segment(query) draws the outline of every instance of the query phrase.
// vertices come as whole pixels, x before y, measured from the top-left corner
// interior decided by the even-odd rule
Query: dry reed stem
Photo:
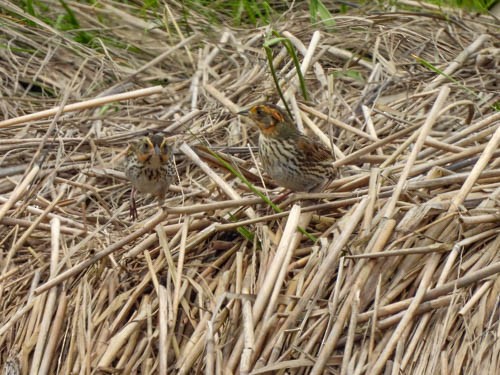
[[[418,247],[406,249],[390,250],[382,252],[366,254],[361,254],[349,256],[345,257],[349,259],[372,258],[376,258],[394,256],[414,254],[426,254],[436,252],[450,251],[452,248],[452,246],[448,244],[435,244],[423,247]]]
[[[404,315],[390,338],[383,351],[371,367],[371,373],[377,375],[382,372],[387,360],[395,348],[404,331],[410,328],[410,322],[413,318],[420,304],[424,297],[427,288],[430,283],[433,274],[437,263],[430,263],[422,277],[422,280],[412,302],[408,307]]]
[[[278,278],[278,273],[281,268],[285,258],[289,258],[287,255],[290,243],[293,243],[292,239],[292,235],[297,229],[300,213],[300,206],[293,206],[292,210],[289,216],[275,255],[269,268],[266,273],[266,276],[261,286],[261,290],[257,297],[252,310],[252,321],[258,321],[264,313],[264,310],[269,303],[269,298]],[[244,336],[241,335],[228,361],[227,369],[232,371],[238,361],[243,349],[242,345],[244,342]]]
[[[186,154],[190,158],[192,162],[205,172],[228,196],[234,200],[238,200],[241,199],[240,195],[223,179],[216,173],[205,163],[201,160],[195,152],[185,143],[181,145],[180,150]],[[253,209],[247,208],[245,211],[250,219],[254,218],[256,215]]]
[[[461,67],[468,57],[484,45],[483,44],[492,36],[483,34],[478,37],[475,41],[464,49],[452,62],[447,68],[443,70],[443,74],[438,75],[435,79],[428,84],[426,88],[429,90],[437,87],[446,80],[448,79],[447,77],[452,75],[457,69]]]
[[[466,179],[457,195],[453,197],[450,207],[449,212],[452,212],[458,210],[460,205],[462,204],[466,197],[470,192],[473,186],[479,177],[481,173],[487,165],[494,154],[498,151],[500,143],[500,124],[497,124],[497,127],[495,133],[489,141],[486,147],[482,153],[479,159],[471,171],[468,178]]]
[[[305,307],[309,299],[314,295],[325,278],[331,271],[339,257],[340,252],[347,242],[348,239],[356,227],[363,214],[368,202],[368,199],[363,199],[355,208],[355,209],[350,216],[346,226],[337,241],[333,242],[332,243],[328,251],[328,255],[310,284],[304,293],[302,298],[298,303],[294,310],[289,316],[283,325],[287,329],[290,323],[295,320]],[[313,368],[312,372],[316,371],[327,363],[327,355],[320,353],[320,357],[318,357],[318,361]],[[326,345],[322,348],[322,353],[331,353],[335,344],[335,339],[330,337],[327,341]],[[331,329],[333,333],[335,328]]]
[[[50,353],[54,351],[53,345],[48,347],[49,352],[45,352],[45,362],[42,368],[38,368],[41,364],[43,353],[46,349],[46,341],[49,336],[49,327],[55,328],[58,324],[52,322],[52,316],[55,306],[56,299],[58,293],[56,289],[49,290],[49,294],[45,306],[45,308],[40,326],[40,333],[37,340],[30,372],[32,374],[47,373],[51,358],[51,354]],[[59,255],[60,222],[57,218],[51,221],[51,253],[50,272],[51,276],[55,276]]]
[[[484,268],[480,271],[472,273],[468,276],[457,279],[441,285],[430,290],[424,296],[423,301],[430,301],[438,298],[457,289],[466,287],[478,281],[496,274],[500,272],[500,263],[495,263]],[[394,312],[397,312],[407,308],[413,299],[405,299],[391,305],[388,305],[382,308],[378,309],[379,316],[384,316]],[[372,315],[374,311],[368,311],[368,312],[360,314],[359,321],[367,321]]]
[[[353,347],[356,325],[357,327],[357,321],[359,302],[359,290],[356,290],[354,297],[352,301],[351,314],[351,318],[349,324],[349,329],[347,335],[347,341],[345,347],[344,356],[342,362],[341,375],[347,374],[348,370],[349,362],[351,358]]]
[[[150,231],[154,226],[160,222],[163,216],[162,212],[151,219],[138,230],[134,232],[100,252],[89,259],[73,267],[53,278],[49,281],[36,289],[34,293],[39,294],[59,284],[90,266],[104,257],[112,253],[131,241]]]
[[[168,332],[168,293],[166,288],[162,285],[160,285],[158,298],[159,302],[158,318],[159,326],[159,368],[159,374],[164,375],[168,374],[168,349],[169,347],[167,342]]]
[[[39,374],[51,374],[51,368],[54,355],[57,351],[57,347],[67,310],[67,297],[65,293],[61,293],[58,297],[59,302],[57,308],[56,312],[54,316],[49,335],[46,345],[46,349],[43,356],[38,373]]]
[[[189,218],[186,218],[184,221],[181,232],[181,236],[180,247],[177,266],[176,274],[174,280],[174,290],[172,306],[173,316],[171,320],[176,321],[177,317],[177,313],[180,297],[181,281],[182,275],[182,271],[184,264],[184,260],[186,252],[186,248],[187,236],[189,228]]]
[[[0,221],[4,217],[9,209],[19,200],[20,200],[25,193],[28,186],[31,183],[38,173],[40,168],[38,164],[35,164],[28,174],[26,176],[16,187],[12,192],[12,193],[8,199],[0,208]]]
[[[351,307],[350,303],[344,303],[321,351],[318,357],[318,359],[310,373],[320,373],[326,364],[328,356],[333,352],[342,331],[343,327],[350,312]],[[370,252],[377,252],[385,245],[395,226],[395,221],[387,218],[381,225],[373,237],[371,243],[367,245]],[[351,288],[349,294],[346,299],[346,301],[352,301],[357,286],[363,286],[372,270],[373,264],[369,264],[363,268],[357,279],[353,284],[354,288]]]
[[[92,99],[77,103],[62,106],[19,117],[6,120],[0,122],[0,128],[38,120],[55,115],[58,113],[63,113],[88,109],[95,107],[100,107],[106,104],[118,101],[128,100],[161,93],[164,87],[160,86],[155,86],[149,88],[136,90],[129,92],[111,95],[105,97]]]
[[[304,104],[300,103],[299,104],[300,109],[312,115],[330,123],[342,129],[350,132],[363,138],[366,138],[367,140],[376,141],[377,139],[362,131],[338,120],[339,119],[332,118]]]
[[[443,86],[440,91],[432,108],[425,122],[420,130],[413,149],[408,157],[403,170],[400,175],[399,179],[394,192],[391,198],[385,208],[384,217],[388,218],[392,218],[394,214],[394,210],[397,202],[398,201],[404,185],[414,164],[418,153],[421,149],[427,136],[431,130],[432,127],[437,119],[437,115],[447,98],[450,90],[448,86]]]

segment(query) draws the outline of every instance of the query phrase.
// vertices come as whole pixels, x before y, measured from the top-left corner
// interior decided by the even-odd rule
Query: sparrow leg
[[[136,205],[135,196],[135,188],[133,187],[131,188],[130,199],[130,211],[129,209],[130,216],[133,221],[137,220],[138,216]]]
[[[161,194],[157,196],[158,208],[161,211],[165,209],[164,205],[165,201],[165,195],[163,194]]]

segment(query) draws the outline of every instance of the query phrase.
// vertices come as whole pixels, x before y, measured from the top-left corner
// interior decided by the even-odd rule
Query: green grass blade
[[[428,61],[420,57],[413,54],[412,56],[423,66],[436,73],[444,77],[462,89],[467,93],[475,98],[480,100],[481,98],[477,93],[454,78],[441,70]],[[500,103],[495,103],[492,107],[495,111],[500,111]]]
[[[438,74],[448,79],[448,80],[462,88],[465,91],[471,95],[477,98],[478,98],[478,96],[474,91],[467,87],[462,84],[454,78],[449,75],[445,73],[441,70],[428,61],[418,56],[414,55],[412,55],[421,65]]]
[[[34,7],[33,2],[32,0],[27,0],[25,4],[24,10],[32,16],[38,18]]]
[[[275,86],[282,101],[288,113],[291,115],[291,111],[284,97],[283,93],[279,84],[279,80],[273,65],[273,55],[272,50],[269,46],[265,45],[264,44],[264,48],[273,80],[275,84]]]
[[[251,182],[231,165],[222,158],[215,152],[209,148],[207,148],[211,155],[215,157],[221,164],[235,176],[243,182],[253,192],[257,195],[276,212],[279,213],[284,212],[275,204],[264,194],[257,189],[255,187]],[[299,226],[298,229],[300,232],[313,242],[317,241],[316,237],[309,233],[303,228]],[[237,227],[245,230],[243,232],[237,231],[241,233],[252,233],[242,227]]]
[[[311,21],[314,23],[321,22],[328,28],[333,29],[335,26],[335,21],[333,17],[327,8],[321,0],[310,0],[309,9],[311,17]]]
[[[272,63],[272,51],[270,47],[276,44],[281,43],[286,49],[294,64],[299,80],[300,89],[303,96],[305,100],[309,100],[309,97],[305,83],[305,80],[300,68],[300,63],[295,50],[291,42],[288,38],[282,37],[278,32],[274,31],[275,38],[270,39],[265,42],[264,46],[273,77],[277,88],[280,93],[281,99],[285,102],[277,82],[277,78]]]
[[[283,43],[292,59],[294,63],[295,67],[299,80],[300,87],[303,98],[307,101],[309,100],[309,96],[306,88],[304,76],[303,76],[298,58],[290,40],[286,39],[283,42]]]

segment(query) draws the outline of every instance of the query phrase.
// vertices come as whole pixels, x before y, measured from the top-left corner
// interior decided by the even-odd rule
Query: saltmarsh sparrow
[[[332,165],[334,160],[330,151],[322,144],[300,133],[292,119],[284,109],[271,103],[267,103],[254,106],[247,110],[237,113],[246,116],[253,120],[260,130],[259,143],[259,153],[263,169],[275,182],[284,187],[294,191],[304,191],[308,192],[319,191],[337,174]]]
[[[130,214],[133,219],[137,219],[137,212],[135,202],[135,192],[136,190],[142,193],[147,193],[157,197],[160,207],[163,202],[164,197],[174,179],[176,172],[173,160],[171,147],[167,144],[167,140],[161,134],[151,134],[141,138],[130,146],[126,156],[125,165],[125,174],[131,182],[132,186],[130,201]]]

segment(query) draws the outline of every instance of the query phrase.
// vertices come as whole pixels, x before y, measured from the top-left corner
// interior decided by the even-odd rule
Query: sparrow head
[[[134,152],[139,162],[144,163],[158,163],[163,164],[169,160],[171,151],[169,146],[168,146],[166,138],[165,138],[159,134],[150,134],[150,135],[142,137],[131,147],[132,152]]]
[[[284,136],[298,133],[298,130],[288,114],[283,108],[271,103],[266,103],[253,106],[250,109],[239,112],[238,114],[247,116],[254,121],[259,128],[262,134],[267,137],[273,137]]]

